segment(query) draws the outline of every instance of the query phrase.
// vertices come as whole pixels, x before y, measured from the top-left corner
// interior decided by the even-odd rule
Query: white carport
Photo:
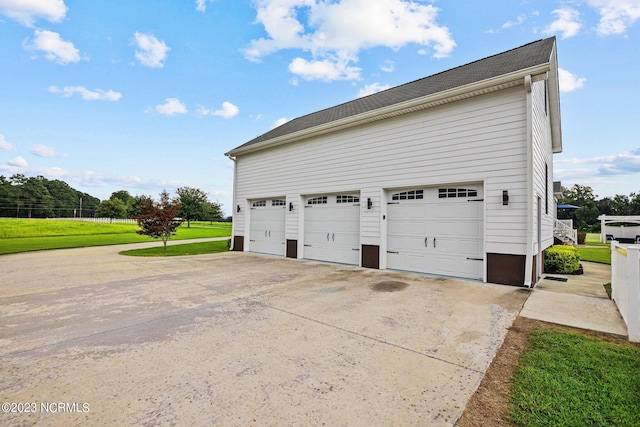
[[[616,240],[622,243],[640,243],[640,216],[614,216],[602,215],[597,218],[601,221],[601,243],[605,243],[612,240]],[[624,224],[638,224],[629,226]],[[620,224],[618,225],[611,225],[613,224]]]

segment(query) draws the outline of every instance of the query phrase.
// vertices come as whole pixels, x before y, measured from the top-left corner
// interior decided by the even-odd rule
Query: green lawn
[[[228,240],[218,241],[173,245],[168,245],[165,251],[163,246],[142,249],[130,250],[120,252],[121,255],[136,256],[153,256],[157,257],[168,256],[174,256],[195,255],[225,252],[228,250]]]
[[[599,243],[600,233],[587,233],[585,241],[585,246],[597,246],[595,247],[576,247],[580,256],[580,260],[605,264],[611,264],[611,260],[610,245],[606,243]]]
[[[600,240],[600,233],[587,233],[585,240],[585,245],[592,246],[607,246],[608,248],[609,244],[607,243],[601,243]]]
[[[580,260],[605,264],[611,264],[611,251],[608,246],[601,248],[590,248],[578,247],[577,249],[580,256]]]
[[[98,223],[79,221],[66,221],[35,219],[0,219],[0,254],[5,254],[40,250],[96,246],[131,243],[150,242],[154,239],[136,234],[137,224],[103,223]],[[177,240],[231,236],[231,223],[192,222],[190,229],[183,225],[178,228],[176,235],[170,240]]]
[[[539,329],[532,332],[529,338],[529,349],[523,356],[515,376],[511,405],[511,416],[517,426],[636,426],[640,425],[640,355],[638,346],[613,344],[579,334]]]

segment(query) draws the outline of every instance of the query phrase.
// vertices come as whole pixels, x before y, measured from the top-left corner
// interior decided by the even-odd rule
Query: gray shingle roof
[[[523,46],[436,74],[345,103],[309,114],[292,120],[259,136],[236,148],[237,149],[335,121],[341,119],[436,93],[536,66],[549,62],[555,42],[555,36],[527,44]]]

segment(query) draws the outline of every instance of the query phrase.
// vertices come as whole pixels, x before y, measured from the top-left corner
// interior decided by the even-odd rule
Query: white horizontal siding
[[[361,244],[369,244],[378,245],[381,236],[380,223],[380,216],[382,211],[381,207],[383,202],[381,188],[377,187],[370,188],[363,188],[361,192],[361,201],[360,205],[361,209],[361,220],[360,224],[361,230]],[[371,209],[367,208],[368,199],[371,199],[372,205]]]
[[[498,249],[500,242],[522,246],[525,240],[522,231],[526,217],[526,203],[518,201],[526,195],[526,118],[524,89],[520,87],[481,96],[330,134],[237,157],[236,205],[247,199],[279,194],[297,194],[301,195],[361,191],[362,243],[380,244],[382,189],[470,182],[485,182],[487,244],[495,248],[494,252],[505,252]],[[502,205],[502,192],[505,188],[509,191],[513,201],[508,207],[509,216],[514,222],[503,222],[505,209]],[[366,209],[366,200],[371,197],[375,207],[370,211]],[[237,232],[246,226],[239,217]],[[295,229],[287,224],[287,234],[293,233]]]
[[[537,243],[538,230],[537,208],[534,211],[534,242],[538,244],[538,251],[542,251],[553,244],[554,211],[555,205],[553,198],[553,160],[550,119],[547,106],[547,112],[545,112],[545,81],[533,83],[532,94],[532,111],[533,173],[534,197],[540,197],[542,217],[541,221],[542,229],[541,233],[542,241]],[[547,174],[545,174],[545,164],[548,166]],[[545,182],[545,175],[549,176]]]

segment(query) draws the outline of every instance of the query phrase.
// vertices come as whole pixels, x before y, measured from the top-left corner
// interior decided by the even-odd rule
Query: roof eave
[[[439,92],[352,116],[302,130],[296,132],[246,146],[233,149],[224,155],[229,156],[235,156],[253,152],[340,130],[379,120],[460,100],[524,84],[524,76],[536,76],[548,73],[553,80],[555,76],[556,83],[549,86],[557,88],[557,74],[551,62],[547,62],[531,67]],[[559,141],[559,115],[557,120],[557,130],[555,131],[554,120],[555,114],[552,114],[552,132],[557,132],[558,136],[554,133],[554,152],[556,152],[556,141]],[[550,105],[554,108],[557,104],[557,110],[559,114],[559,102],[552,102],[557,97],[551,96]],[[555,48],[550,60],[555,58]],[[559,146],[561,152],[561,140]]]

